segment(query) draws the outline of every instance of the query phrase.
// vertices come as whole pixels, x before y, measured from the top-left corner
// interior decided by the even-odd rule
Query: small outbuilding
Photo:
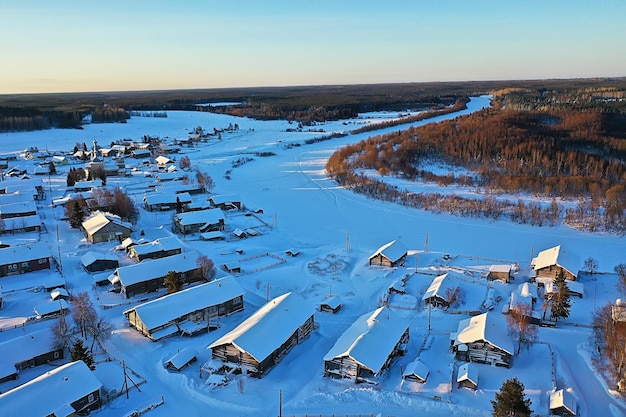
[[[461,365],[458,370],[457,379],[457,388],[467,388],[472,390],[476,390],[478,386],[478,368],[473,364],[468,362]]]
[[[173,356],[165,362],[165,366],[170,369],[177,371],[180,371],[192,363],[196,361],[198,353],[199,354],[197,350],[191,347],[187,347]]]
[[[81,256],[81,263],[83,267],[86,271],[91,273],[114,269],[119,266],[119,260],[115,255],[107,253],[101,252],[90,251]]]
[[[507,283],[511,281],[512,277],[511,273],[512,269],[511,265],[491,265],[488,272],[487,277],[488,280],[498,280]]]
[[[341,310],[342,306],[342,300],[338,297],[334,296],[330,297],[324,299],[323,301],[319,303],[319,308],[320,312],[329,312],[335,314]]]
[[[408,364],[403,372],[402,377],[405,380],[416,381],[421,383],[425,383],[428,377],[429,373],[429,368],[423,363],[418,359]]]
[[[567,416],[573,416],[577,415],[577,404],[575,399],[573,395],[569,392],[563,389],[561,389],[550,394],[550,415]]]

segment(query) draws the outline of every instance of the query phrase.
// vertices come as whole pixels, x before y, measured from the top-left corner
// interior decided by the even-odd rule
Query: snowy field
[[[260,121],[201,112],[168,112],[168,118],[134,117],[124,124],[90,124],[81,129],[0,134],[0,155],[20,152],[29,147],[70,153],[76,143],[91,145],[94,140],[104,147],[121,138],[137,140],[146,135],[183,139],[198,125],[211,132],[237,123],[240,129],[181,151],[191,159],[192,168],[209,173],[215,182],[214,194],[237,194],[248,209],[263,209],[256,219],[238,212],[226,212],[226,241],[203,241],[197,233],[180,238],[185,251],[197,250],[215,261],[219,277],[228,275],[219,265],[240,265],[243,272],[235,277],[245,290],[244,311],[220,319],[220,329],[190,337],[173,336],[154,342],[128,326],[123,310],[163,295],[164,291],[127,298],[95,286],[93,277],[80,266],[80,257],[90,249],[118,255],[121,266],[132,263],[110,243],[88,244],[85,236],[62,221],[63,207],[52,208],[51,201],[65,196],[67,166],[57,166],[60,175],[42,178],[51,195],[37,207],[48,232],[1,236],[2,242],[14,245],[42,239],[61,262],[70,293],[88,291],[100,313],[114,323],[115,330],[95,357],[100,361],[95,372],[107,392],[124,388],[122,360],[139,386],[105,404],[94,416],[119,417],[160,404],[146,416],[278,416],[281,391],[283,416],[299,415],[466,416],[490,416],[492,398],[505,380],[516,376],[524,383],[536,415],[548,415],[549,393],[564,387],[576,397],[580,416],[626,416],[626,404],[590,365],[591,311],[618,298],[613,266],[626,261],[626,240],[612,235],[584,233],[564,226],[540,227],[435,214],[372,200],[337,186],[324,172],[325,161],[339,147],[382,133],[397,131],[401,126],[307,144],[306,140],[393,118],[387,113],[366,114],[357,119],[319,124],[303,132],[290,131],[294,126],[284,121]],[[455,386],[458,367],[450,350],[450,335],[470,311],[482,310],[488,294],[499,300],[490,313],[505,330],[507,321],[501,311],[511,292],[529,278],[531,256],[558,244],[580,258],[580,268],[588,256],[598,260],[600,274],[580,276],[586,291],[583,298],[572,298],[571,318],[559,321],[557,328],[539,328],[539,342],[514,357],[511,369],[478,364],[480,382],[476,392]],[[340,296],[344,307],[336,314],[315,312],[316,329],[261,379],[232,374],[229,384],[220,388],[208,383],[208,374],[200,368],[212,357],[208,346],[244,321],[270,298],[295,291],[314,308],[330,294]],[[410,340],[407,354],[396,359],[375,385],[325,378],[323,358],[338,338],[360,315],[378,308],[383,302],[410,322]],[[61,275],[53,270],[0,278],[5,306],[0,311],[0,342],[53,325],[55,320],[29,320],[33,307],[49,301],[49,294],[40,288],[44,281]],[[447,311],[426,308],[421,298],[434,277],[451,269],[466,275],[459,285],[465,295],[462,303]],[[133,237],[150,240],[173,235],[171,212],[146,212],[142,206]],[[397,239],[409,247],[411,253],[404,265],[396,268],[368,267],[368,257],[384,244]],[[153,178],[142,175],[143,167],[130,178],[108,177],[108,186],[122,186],[139,202]],[[198,360],[180,372],[166,370],[164,362],[189,345],[199,351]],[[489,282],[483,277],[492,264],[519,264],[519,269],[511,283]],[[430,368],[430,378],[423,384],[402,380],[402,368],[418,358]],[[467,114],[489,105],[489,97],[477,97],[461,112],[411,124],[415,126]],[[24,370],[17,381],[0,383],[0,393],[49,370],[58,363]],[[405,294],[389,293],[389,286],[406,275]],[[254,228],[259,234],[239,240],[231,234],[236,229]],[[10,162],[31,172],[35,162],[20,159]],[[294,258],[284,253],[290,248],[301,252]],[[232,164],[242,158],[250,158],[244,165]],[[194,201],[206,201],[207,195],[196,195]],[[434,193],[443,189],[429,185]]]

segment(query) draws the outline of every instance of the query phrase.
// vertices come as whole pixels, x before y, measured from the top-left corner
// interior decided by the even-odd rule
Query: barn
[[[511,265],[491,265],[488,272],[487,277],[488,280],[498,280],[507,283],[511,281],[512,277],[511,273],[512,269]]]
[[[348,378],[360,382],[376,383],[376,378],[386,369],[390,366],[394,358],[405,353],[406,347],[409,340],[409,323],[387,307],[381,307],[373,311],[360,316],[338,339],[335,344],[324,357],[324,376],[340,378]]]
[[[217,325],[217,318],[244,310],[243,299],[244,291],[233,277],[226,277],[221,279],[186,289],[134,307],[124,311],[130,325],[146,336],[155,341],[167,336],[188,331],[192,329],[205,330],[209,328],[212,322]]]
[[[293,293],[287,293],[271,300],[233,330],[211,344],[212,358],[226,362],[242,368],[247,374],[256,377],[262,377],[290,351],[295,345],[299,344],[311,333],[315,325],[313,308],[300,297]]]
[[[497,321],[495,315],[488,313],[484,313],[479,315],[460,321],[458,326],[458,330],[455,336],[454,348],[457,360],[484,363],[493,365],[510,367],[514,350],[513,342],[507,331],[507,324],[501,321]]]
[[[371,266],[375,265],[393,267],[401,264],[406,259],[408,252],[407,247],[401,242],[397,240],[394,240],[382,246],[373,254],[369,258],[369,265]]]
[[[10,416],[21,416],[25,415],[38,416],[64,416],[85,415],[100,408],[102,403],[100,393],[103,386],[95,375],[83,361],[76,361],[58,367],[26,383],[8,391],[0,395],[0,409],[3,415]]]
[[[137,294],[152,292],[164,287],[164,279],[168,272],[171,271],[178,273],[183,283],[189,283],[199,281],[203,279],[202,269],[198,266],[197,261],[199,254],[194,251],[168,257],[145,261],[137,264],[119,267],[109,276],[109,280],[113,286],[128,298],[132,297]]]
[[[458,286],[458,282],[452,278],[449,272],[435,277],[422,297],[422,301],[427,305],[431,305],[437,307],[448,308],[451,302],[450,298],[452,293]]]

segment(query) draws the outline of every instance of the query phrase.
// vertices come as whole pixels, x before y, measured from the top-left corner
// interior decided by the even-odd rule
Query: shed
[[[577,405],[576,400],[570,392],[563,389],[561,389],[550,394],[550,415],[569,416],[575,416],[577,413]]]
[[[211,344],[212,357],[234,365],[240,367],[251,376],[262,377],[286,355],[295,345],[299,344],[311,333],[315,326],[313,308],[309,306],[307,302],[294,293],[286,293],[271,300],[233,330]]]
[[[511,265],[490,265],[489,271],[487,275],[487,279],[492,280],[498,280],[506,283],[510,282],[512,278],[511,273],[512,269]]]
[[[405,369],[402,375],[403,379],[408,380],[416,381],[421,383],[425,383],[429,374],[429,368],[423,363],[418,359],[408,364]]]
[[[359,317],[339,338],[334,345],[324,357],[324,376],[353,379],[357,382],[367,382],[376,383],[376,378],[386,369],[390,366],[394,358],[405,353],[406,345],[409,340],[409,323],[387,307],[381,307]]]
[[[478,386],[478,370],[474,364],[468,362],[461,365],[458,370],[457,379],[457,388],[468,388],[474,390],[476,390]]]
[[[38,319],[49,317],[54,317],[61,314],[69,309],[69,304],[63,299],[55,301],[50,301],[46,303],[34,307],[34,311]]]
[[[62,288],[57,288],[53,290],[50,292],[50,296],[53,301],[61,300],[67,300],[69,299],[69,295],[68,291],[64,288],[60,287]]]
[[[376,265],[393,267],[402,263],[405,259],[408,253],[407,247],[401,242],[397,240],[394,240],[380,247],[374,254],[369,257],[369,266]]]
[[[202,233],[200,234],[200,238],[203,240],[210,241],[225,240],[226,236],[223,232],[219,231],[212,231],[214,232],[210,232]]]
[[[103,271],[117,268],[119,265],[119,260],[115,255],[103,252],[90,251],[81,256],[81,263],[83,267],[86,271],[91,273]]]
[[[334,314],[340,311],[342,307],[342,299],[336,296],[332,297],[326,297],[323,301],[319,303],[319,310],[322,312],[329,312]]]
[[[450,290],[453,290],[458,287],[456,280],[453,280],[451,273],[447,273],[435,277],[424,294],[422,300],[425,304],[429,304],[435,307],[449,308],[451,300],[449,299],[450,295]]]
[[[243,205],[240,197],[236,195],[214,195],[209,197],[209,201],[212,206],[224,210],[241,210]]]
[[[195,348],[187,347],[180,351],[165,362],[165,366],[170,369],[177,371],[180,371],[192,363],[197,359],[198,352]]]

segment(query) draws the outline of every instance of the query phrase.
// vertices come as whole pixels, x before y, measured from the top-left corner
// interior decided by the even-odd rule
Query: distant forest
[[[339,150],[328,160],[327,171],[341,184],[371,196],[417,207],[469,216],[493,218],[507,216],[514,221],[539,225],[551,225],[563,221],[574,226],[590,230],[603,230],[622,234],[626,229],[626,191],[626,102],[623,98],[624,90],[600,88],[597,95],[589,90],[564,92],[528,91],[500,92],[495,95],[494,107],[452,120],[370,138]],[[383,175],[399,176],[407,179],[435,182],[443,186],[454,184],[482,188],[487,191],[487,198],[478,200],[438,195],[411,195],[363,174],[365,169],[372,169]],[[549,199],[560,197],[578,201],[578,208],[563,211],[555,200],[548,207],[533,203],[512,202],[496,198],[500,193],[515,193],[519,191]],[[438,163],[463,168],[466,173],[457,175],[451,172],[444,175],[432,173],[430,166]]]

